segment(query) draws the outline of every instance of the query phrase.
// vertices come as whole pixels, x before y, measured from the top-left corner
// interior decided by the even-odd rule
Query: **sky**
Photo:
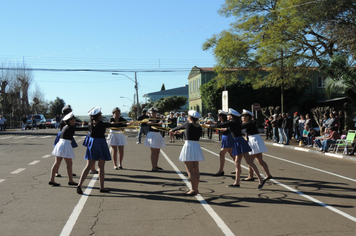
[[[2,23],[0,42],[0,63],[13,65],[25,63],[27,67],[34,69],[79,69],[102,70],[106,72],[86,72],[33,70],[33,82],[30,88],[30,96],[36,89],[42,92],[46,101],[53,101],[58,97],[72,106],[75,115],[87,115],[88,109],[101,105],[103,114],[110,114],[114,107],[119,107],[123,113],[129,111],[134,99],[135,91],[135,70],[139,89],[139,102],[146,102],[145,94],[160,91],[163,83],[166,89],[176,88],[188,84],[188,76],[192,67],[213,67],[216,63],[211,51],[202,51],[202,45],[207,39],[229,28],[233,19],[220,16],[217,12],[225,0],[183,0],[179,1],[163,0],[139,0],[133,1],[111,0],[97,1],[83,0],[65,1],[14,0],[10,1],[2,1],[0,19]],[[120,71],[120,75],[111,75],[114,70]],[[173,72],[164,72],[166,69]]]

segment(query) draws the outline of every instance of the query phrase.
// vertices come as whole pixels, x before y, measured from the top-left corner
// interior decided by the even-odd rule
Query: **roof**
[[[188,85],[184,85],[183,87],[174,88],[172,89],[168,89],[156,92],[149,93],[144,95],[143,97],[148,97],[154,95],[179,95],[184,94],[188,95]]]

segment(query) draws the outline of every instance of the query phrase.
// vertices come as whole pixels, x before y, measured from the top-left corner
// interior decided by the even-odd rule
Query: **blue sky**
[[[187,78],[190,70],[193,66],[208,67],[213,67],[215,63],[212,53],[203,51],[202,46],[205,40],[217,33],[229,28],[232,19],[223,17],[218,14],[218,10],[225,1],[219,0],[196,1],[192,0],[173,1],[169,0],[103,1],[37,1],[14,1],[2,1],[0,18],[2,23],[0,61],[14,64],[23,63],[32,68],[61,69],[114,69],[123,70],[123,74],[134,79],[134,71],[173,69],[173,73],[155,72],[137,72],[139,87],[139,100],[144,101],[143,94],[159,91],[164,82],[166,89],[176,88],[188,83]],[[57,97],[62,98],[67,104],[71,104],[76,115],[86,115],[88,110],[95,106],[101,106],[104,114],[109,114],[114,107],[119,106],[123,112],[129,110],[135,93],[134,82],[123,76],[115,76],[108,72],[55,72],[33,71],[34,80],[30,90],[34,91],[37,86],[43,93],[47,101],[53,101]]]

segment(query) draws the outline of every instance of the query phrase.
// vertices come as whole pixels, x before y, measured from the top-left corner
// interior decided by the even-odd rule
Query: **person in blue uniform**
[[[258,159],[257,160],[264,170],[266,174],[265,181],[272,178],[272,174],[271,176],[267,163],[262,159],[262,156],[263,152],[267,152],[267,149],[265,144],[262,138],[259,134],[258,130],[254,122],[251,121],[252,117],[253,117],[253,113],[249,111],[244,109],[242,113],[243,120],[242,121],[242,128],[245,129],[247,136],[249,145],[252,149],[249,153],[253,162],[256,157]],[[243,180],[248,181],[252,181],[254,180],[253,175],[253,170],[249,165],[249,177]]]
[[[179,160],[184,162],[190,178],[191,186],[191,190],[183,195],[193,196],[199,194],[198,186],[200,178],[199,165],[199,161],[204,161],[205,159],[203,153],[199,144],[199,140],[202,132],[202,128],[197,122],[201,116],[198,112],[194,110],[190,110],[188,113],[188,117],[187,122],[177,127],[170,130],[170,133],[173,133],[179,130],[185,130],[185,143],[182,148],[179,158]]]
[[[235,163],[235,180],[233,184],[226,185],[229,187],[240,187],[241,164],[242,156],[248,165],[255,171],[257,176],[259,180],[259,184],[258,189],[262,188],[264,184],[264,180],[260,177],[259,170],[253,162],[249,154],[250,151],[252,151],[247,141],[243,138],[242,131],[241,121],[240,116],[242,115],[235,110],[229,107],[229,112],[227,118],[229,122],[226,125],[231,132],[234,141],[233,152]],[[227,129],[226,127],[222,129]]]
[[[76,130],[82,130],[87,129],[82,127],[76,127],[75,124],[76,121],[73,112],[68,113],[63,119],[65,125],[62,129],[59,140],[56,144],[52,152],[52,155],[55,156],[55,161],[53,167],[52,165],[50,180],[48,185],[56,186],[60,186],[60,184],[55,182],[55,175],[57,172],[62,160],[64,159],[67,165],[67,171],[69,180],[68,185],[77,185],[77,183],[73,181],[72,164],[72,159],[75,158],[72,145],[72,141],[74,134]]]
[[[228,152],[234,161],[234,157],[232,153],[234,144],[234,142],[233,138],[229,129],[223,129],[225,130],[221,130],[221,149],[219,154],[220,160],[220,166],[219,171],[215,174],[212,176],[222,176],[224,175],[225,155]],[[218,117],[220,121],[220,123],[216,122],[217,123],[208,121],[205,125],[211,128],[226,128],[230,125],[228,125],[229,121],[227,121],[227,112],[223,111],[219,111]]]
[[[110,128],[109,133],[107,140],[109,146],[110,144],[113,151],[113,155],[114,169],[116,170],[123,169],[122,164],[123,159],[124,155],[124,147],[127,143],[127,142],[124,135],[123,130],[119,130],[111,129]],[[121,127],[127,127],[128,124],[130,124],[127,120],[121,117],[121,110],[117,107],[115,107],[112,111],[112,118],[110,119],[110,123],[113,124],[118,124],[120,128]],[[117,160],[118,152],[119,150],[119,165],[117,165]]]
[[[83,159],[87,160],[87,164],[83,170],[77,188],[77,193],[82,195],[82,185],[95,161],[98,161],[98,170],[100,186],[100,192],[106,193],[110,190],[104,187],[105,173],[105,165],[106,161],[110,161],[111,157],[107,142],[105,136],[106,128],[115,127],[120,127],[120,124],[113,124],[105,122],[105,123],[101,120],[102,118],[101,107],[95,107],[88,111],[88,113],[90,116],[90,123],[88,124],[88,128],[91,136],[86,139],[85,145],[87,148],[86,153]]]
[[[150,116],[149,121],[147,124],[149,125],[149,132],[148,132],[145,140],[144,145],[145,146],[149,147],[151,151],[151,159],[152,171],[157,171],[162,170],[162,168],[158,166],[158,163],[160,151],[161,148],[166,147],[166,145],[162,136],[160,132],[161,131],[154,128],[155,127],[162,127],[162,120],[160,120],[157,116],[158,109],[153,107],[149,109]]]

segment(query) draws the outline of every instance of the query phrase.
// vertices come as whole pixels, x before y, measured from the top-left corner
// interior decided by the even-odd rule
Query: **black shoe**
[[[62,177],[61,174],[57,173],[56,172],[55,177],[60,177],[58,178]]]
[[[150,171],[154,172],[158,172],[158,169],[154,168]]]
[[[72,186],[77,185],[79,184],[75,182],[68,182],[68,185],[74,185]]]
[[[75,176],[73,177],[77,176],[77,175],[73,173],[72,176]]]
[[[227,185],[226,187],[239,188],[241,186],[239,185],[229,184],[231,185]]]
[[[240,180],[244,181],[254,181],[256,179],[254,178],[245,178]]]
[[[273,178],[272,176],[269,176],[263,179],[266,181]]]
[[[156,167],[157,170],[162,170],[164,169],[160,167]]]
[[[213,174],[214,177],[223,176],[224,176],[224,171],[220,172],[219,172],[215,174]]]
[[[77,186],[77,193],[79,194],[83,194],[82,190],[80,186]]]
[[[231,172],[231,174],[236,174],[236,171],[232,171],[234,172]]]
[[[100,189],[100,192],[103,193],[109,193],[111,191],[108,189]]]
[[[185,193],[182,194],[185,196],[194,196],[200,193],[198,191],[196,192],[187,193],[189,192]]]
[[[53,182],[49,182],[48,184],[54,186],[60,186],[60,184],[58,183]]]
[[[258,190],[262,189],[266,181],[267,180],[263,180],[262,183],[261,182],[258,186]]]
[[[119,169],[123,169],[123,167],[121,166],[119,166]]]

